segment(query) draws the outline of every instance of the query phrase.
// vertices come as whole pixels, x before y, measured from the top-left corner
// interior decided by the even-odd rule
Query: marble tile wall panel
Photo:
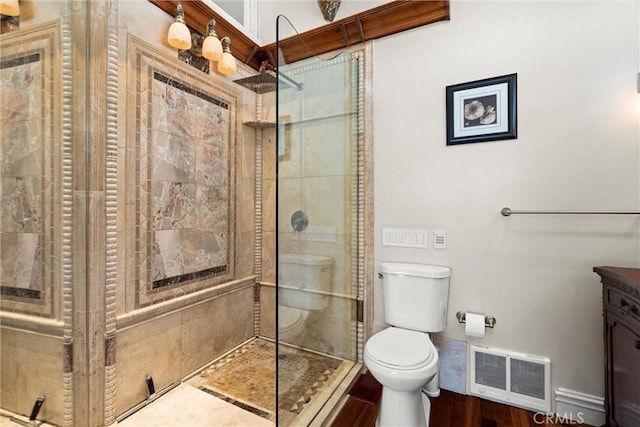
[[[276,333],[275,314],[276,316],[275,294],[275,287],[267,285],[262,285],[260,288],[260,336],[275,339]]]
[[[156,390],[160,390],[181,379],[181,371],[175,367],[180,365],[181,353],[181,313],[174,313],[168,315],[157,317],[149,321],[118,331],[116,338],[116,390],[115,397],[116,413],[120,414],[144,400],[147,396],[146,375],[152,375]]]
[[[229,215],[230,194],[229,169],[229,105],[194,88],[155,72],[152,84],[152,125],[154,136],[151,142],[152,152],[151,158],[152,168],[151,182],[154,241],[152,252],[153,259],[151,275],[154,287],[158,287],[158,281],[227,265],[230,220]]]
[[[275,274],[276,250],[276,232],[263,232],[262,237],[262,281],[268,283],[276,283]]]
[[[337,58],[331,63],[323,64],[319,66],[312,66],[305,69],[304,78],[304,90],[313,94],[313,96],[306,96],[302,114],[304,118],[328,116],[348,112],[355,111],[354,106],[357,101],[353,96],[354,91],[354,87],[351,73],[353,69],[349,67],[343,67],[343,63],[347,60],[346,55],[342,58]]]
[[[263,205],[263,231],[270,232],[275,232],[276,217],[275,206],[274,200],[276,199],[276,181],[272,179],[263,181],[263,190],[262,188],[263,200],[267,201]]]
[[[358,172],[349,170],[351,158],[351,145],[344,141],[354,140],[350,136],[352,114],[314,122],[304,128],[304,138],[302,142],[303,158],[301,167],[302,175],[307,177],[316,176],[332,176]]]
[[[237,159],[239,171],[235,182],[236,192],[242,194],[236,209],[236,232],[239,237],[236,241],[236,277],[244,277],[256,275],[256,204],[257,200],[255,195],[256,187],[256,146],[258,142],[256,138],[256,130],[246,126],[242,126],[242,132],[238,133],[241,138],[236,145]],[[245,93],[242,99],[241,115],[245,121],[254,116],[256,107],[255,103],[256,97]]]
[[[237,109],[244,111],[253,104],[243,99],[238,89],[178,62],[130,34],[127,43],[129,100],[127,113],[132,119],[128,139],[135,142],[126,152],[127,207],[134,211],[134,215],[126,219],[125,231],[136,238],[124,265],[127,283],[124,295],[125,312],[169,300],[252,273],[254,258],[248,253],[254,239],[247,239],[249,230],[254,232],[254,165],[246,165],[252,158],[252,149],[244,153]],[[242,256],[242,266],[237,267],[236,254]],[[244,237],[241,245],[235,242]]]
[[[1,327],[0,332],[2,343],[0,347],[0,358],[2,385],[0,389],[0,400],[2,404],[2,408],[16,413],[29,414],[37,397],[45,395],[45,401],[38,419],[44,419],[53,424],[61,426],[64,422],[63,363],[63,343],[61,338]]]
[[[252,229],[251,231],[242,231],[239,235],[236,254],[237,259],[236,270],[237,277],[248,277],[254,275],[255,251],[255,240],[256,238],[255,233]]]
[[[260,166],[262,169],[262,203],[261,209],[262,213],[262,275],[261,280],[265,283],[275,283],[275,270],[276,252],[275,241],[276,219],[276,200],[275,196],[276,186],[276,178],[275,174],[276,166],[276,135],[274,130],[266,128],[262,134],[262,161]],[[264,94],[263,96],[263,104],[265,103]],[[275,99],[272,100],[275,106]],[[281,197],[285,197],[281,192]],[[265,313],[262,309],[260,313]],[[273,109],[270,113],[274,113]]]
[[[237,149],[240,160],[240,166],[242,170],[240,176],[244,179],[255,179],[256,173],[256,152],[255,145],[260,142],[256,140],[257,129],[247,126],[243,126],[241,134],[242,136],[242,143]],[[242,113],[243,120],[247,120],[255,114],[243,108]]]
[[[239,225],[240,231],[255,231],[255,210],[243,209],[245,207],[255,206],[255,200],[256,196],[255,187],[255,179],[244,178],[239,181],[239,191],[241,195],[241,202],[240,200],[241,211],[239,217]]]
[[[262,139],[263,152],[262,167],[263,178],[268,179],[275,179],[276,159],[276,133],[274,129],[267,128],[263,130]]]
[[[50,23],[26,30],[5,34],[0,41],[0,97],[3,101],[0,106],[0,240],[2,247],[0,258],[2,309],[47,317],[56,317],[56,305],[60,292],[60,278],[54,272],[59,268],[57,256],[62,247],[60,236],[62,224],[54,219],[60,216],[59,199],[63,190],[58,183],[63,170],[54,170],[61,148],[59,130],[60,126],[56,100],[60,93],[59,71],[57,41],[59,37],[58,23]]]
[[[182,317],[182,374],[186,375],[195,371],[253,336],[253,309],[254,287],[250,286],[202,303],[184,310]]]
[[[147,388],[144,380],[147,375],[151,375],[158,391],[187,376],[218,357],[239,345],[253,336],[253,306],[254,288],[252,284],[246,287],[218,296],[167,315],[158,316],[119,331],[116,338],[116,411],[119,415],[146,398]]]

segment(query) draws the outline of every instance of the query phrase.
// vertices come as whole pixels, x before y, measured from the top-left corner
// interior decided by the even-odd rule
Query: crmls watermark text
[[[565,424],[572,425],[577,425],[584,424],[584,419],[582,411],[577,413],[578,414],[568,413],[562,414],[546,413],[538,412],[533,415],[533,420],[535,424],[543,425],[546,423]]]

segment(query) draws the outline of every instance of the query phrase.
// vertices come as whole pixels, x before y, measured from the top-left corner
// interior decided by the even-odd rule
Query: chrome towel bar
[[[500,212],[503,216],[507,217],[513,214],[569,214],[573,215],[590,214],[603,214],[626,215],[640,215],[640,211],[564,211],[542,210],[513,210],[508,207],[503,207]]]

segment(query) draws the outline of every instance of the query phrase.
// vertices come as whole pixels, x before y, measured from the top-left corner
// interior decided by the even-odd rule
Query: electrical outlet
[[[433,233],[433,247],[436,249],[445,249],[446,247],[447,239],[447,235],[446,231],[438,230],[434,230]]]

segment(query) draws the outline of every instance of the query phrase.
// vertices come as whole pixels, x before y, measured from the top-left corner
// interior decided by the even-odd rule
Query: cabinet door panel
[[[631,329],[623,319],[609,313],[609,330],[611,366],[611,417],[619,427],[640,427],[640,336]]]

